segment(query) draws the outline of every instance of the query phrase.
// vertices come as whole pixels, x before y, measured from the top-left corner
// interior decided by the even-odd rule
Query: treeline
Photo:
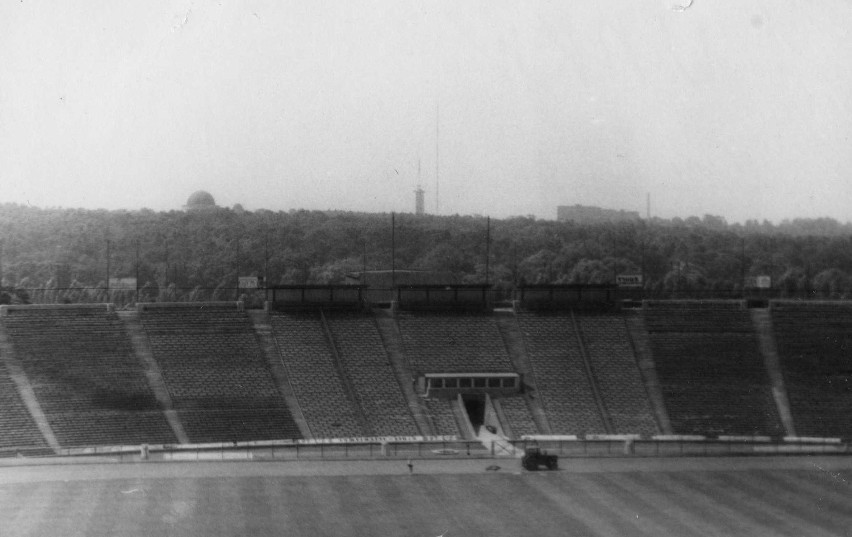
[[[764,221],[730,225],[723,218],[712,216],[587,225],[519,217],[489,220],[480,216],[418,216],[407,214],[390,215],[345,212],[244,210],[223,208],[187,212],[121,211],[37,208],[5,203],[0,206],[0,268],[3,274],[0,301],[77,302],[116,300],[106,295],[107,277],[137,277],[144,300],[204,300],[233,298],[239,276],[264,276],[269,284],[343,283],[346,273],[380,269],[418,269],[450,272],[460,283],[490,283],[503,290],[522,283],[609,283],[619,274],[643,274],[646,292],[658,296],[681,293],[737,294],[757,276],[770,275],[775,294],[790,296],[816,295],[832,299],[852,296],[852,226],[829,219],[801,219],[774,224]]]

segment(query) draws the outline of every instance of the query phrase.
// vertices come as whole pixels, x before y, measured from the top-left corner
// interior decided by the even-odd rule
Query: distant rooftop
[[[588,224],[627,221],[635,221],[640,219],[639,213],[635,211],[631,211],[608,209],[592,206],[585,206],[577,204],[572,206],[557,206],[557,221],[572,221],[577,223]]]
[[[194,210],[214,208],[216,207],[215,199],[211,194],[203,190],[199,190],[190,195],[186,202],[185,209],[190,210]]]

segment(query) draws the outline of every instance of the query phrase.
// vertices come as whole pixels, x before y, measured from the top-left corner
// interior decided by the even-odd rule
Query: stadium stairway
[[[468,440],[475,440],[477,437],[477,432],[475,431],[465,407],[462,396],[463,395],[459,394],[451,402],[451,407],[455,421],[461,434],[463,439]]]
[[[19,408],[19,413],[23,414],[24,410],[28,411],[28,416],[32,421],[42,438],[38,438],[38,434],[27,423],[24,428],[29,429],[27,436],[31,437],[35,448],[41,448],[48,445],[55,453],[59,453],[60,445],[53,431],[23,370],[22,366],[15,357],[14,348],[9,342],[4,326],[0,322],[0,362],[19,395],[24,408]],[[13,389],[13,385],[6,385],[5,389]],[[6,408],[2,408],[3,413],[10,411]],[[12,394],[5,397],[14,397]],[[9,435],[9,431],[3,434]]]
[[[176,439],[153,394],[121,322],[109,304],[91,305],[24,305],[7,307],[2,321],[10,344],[14,347],[16,360],[29,379],[32,389],[58,442],[63,448],[99,445],[137,445],[143,443],[175,443]]]
[[[591,383],[578,340],[579,336],[572,325],[571,317],[564,313],[545,313],[519,312],[518,323],[523,332],[530,361],[537,385],[537,397],[547,414],[553,434],[601,434],[607,431],[600,413],[600,408],[592,391]]]
[[[332,363],[340,379],[342,387],[348,398],[352,403],[352,408],[354,415],[360,426],[363,433],[368,436],[376,436],[376,433],[370,421],[365,414],[364,408],[364,404],[353,384],[352,376],[348,373],[333,335],[327,317],[321,309],[319,315],[321,323],[327,343],[333,358]]]
[[[273,336],[273,331],[268,311],[264,310],[247,310],[248,315],[251,320],[254,330],[257,334],[260,346],[264,354],[271,373],[300,432],[305,439],[314,439],[289,379],[286,368],[282,360],[281,353]]]
[[[665,435],[673,435],[673,429],[667,411],[662,392],[662,388],[656,370],[647,330],[640,314],[636,312],[629,312],[625,319],[629,336],[637,361],[656,421],[661,433]]]
[[[301,430],[295,421],[268,365],[268,361],[252,322],[239,303],[232,302],[198,304],[180,303],[139,304],[140,322],[150,342],[152,351],[187,435],[192,442],[246,441],[302,438]]]
[[[341,369],[352,388],[353,393],[369,425],[371,436],[413,436],[422,434],[411,412],[410,407],[400,386],[399,378],[387,352],[373,316],[365,312],[339,312],[330,311],[323,314],[339,359]]]
[[[325,326],[318,310],[297,312],[269,312],[273,337],[299,405],[314,438],[337,438],[366,436],[363,426],[363,416],[358,415],[360,411],[347,389],[345,379],[341,379],[341,372]]]
[[[514,311],[508,312],[501,312],[495,311],[495,318],[500,333],[515,369],[522,377],[524,385],[522,396],[532,416],[535,426],[540,434],[552,434],[546,414],[539,400],[531,395],[537,393],[536,383],[527,354],[522,331],[518,325],[517,318]]]
[[[414,377],[403,352],[402,338],[393,313],[389,310],[372,310],[376,325],[401,388],[417,425],[423,435],[431,435],[438,434],[432,426],[427,416],[428,412],[424,407],[414,389]]]
[[[178,415],[174,409],[173,404],[158,364],[154,358],[150,343],[141,325],[138,311],[123,311],[118,313],[119,319],[123,322],[135,354],[139,359],[150,386],[157,400],[162,408],[167,421],[179,443],[188,445],[189,439]]]
[[[576,334],[579,351],[586,373],[591,391],[605,429],[607,433],[611,434],[615,432],[612,423],[607,407],[604,402],[598,380],[593,369],[585,341],[573,309],[571,312],[571,324],[574,334]]]
[[[744,301],[644,301],[642,313],[657,373],[675,434],[773,436],[785,434],[772,393],[770,380],[759,345],[757,332]]]
[[[852,346],[852,304],[848,301],[810,301],[772,300],[769,304],[771,315],[771,326],[797,435],[808,437],[833,437],[848,438],[852,433],[852,356],[849,350]]]
[[[772,386],[772,392],[782,424],[787,436],[796,436],[796,433],[788,396],[780,364],[780,360],[773,332],[771,315],[769,309],[751,309],[750,313],[758,338],[758,343]]]
[[[659,432],[651,409],[648,395],[638,368],[635,353],[630,343],[624,316],[620,314],[606,313],[577,312],[574,317],[574,322],[580,336],[589,364],[589,368],[601,400],[601,404],[606,413],[612,434],[640,434],[650,436]]]
[[[519,438],[520,434],[514,432],[511,427],[511,422],[504,413],[501,403],[501,398],[493,398],[486,394],[485,399],[485,409],[484,426],[479,429],[477,437],[486,449],[493,450],[494,454],[498,456],[513,456],[517,454],[517,449],[507,440],[511,438]],[[495,432],[492,433],[487,426],[493,427]],[[535,430],[529,433],[525,432],[521,434],[535,434]]]

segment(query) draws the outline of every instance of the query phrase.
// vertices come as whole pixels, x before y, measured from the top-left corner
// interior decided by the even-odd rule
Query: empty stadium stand
[[[748,313],[741,302],[732,301],[702,302],[657,302],[647,301],[644,310],[644,317],[657,370],[673,431],[677,434],[783,435],[783,430],[771,392],[769,378],[759,349],[757,336]]]
[[[10,308],[1,317],[8,339],[32,386],[33,390],[56,437],[62,447],[77,447],[109,444],[174,443],[175,438],[151,390],[122,325],[116,314],[105,305],[91,306],[18,306]]]
[[[612,425],[614,433],[651,435],[658,432],[651,408],[648,396],[639,371],[623,316],[616,314],[587,314],[577,314],[576,318],[601,398]]]
[[[433,429],[437,435],[452,435],[463,436],[460,431],[453,411],[452,405],[457,404],[455,400],[439,399],[424,399],[429,418],[433,425]]]
[[[532,366],[540,398],[553,434],[590,434],[607,433],[606,428],[586,371],[578,337],[574,330],[571,315],[542,313],[518,313],[518,321],[523,332],[528,356]]]
[[[137,310],[116,314],[108,305],[7,306],[0,308],[0,456],[52,454],[54,448],[175,443],[183,439],[196,443],[340,437],[446,435],[470,438],[475,428],[496,418],[509,435],[618,433],[782,436],[794,429],[797,436],[852,438],[852,303],[794,301],[770,301],[770,308],[750,311],[742,301],[646,301],[639,311],[561,310],[489,313],[418,311],[370,313],[338,310],[254,311],[254,320],[236,303],[140,304]],[[435,379],[487,376],[514,378],[514,391],[457,383],[435,384]],[[474,403],[487,392],[487,419]]]
[[[363,420],[349,394],[349,390],[336,362],[335,352],[330,343],[320,311],[305,311],[288,313],[274,312],[270,314],[274,337],[302,412],[315,438],[356,437],[365,435]]]
[[[282,424],[286,424],[293,420],[287,408],[267,408],[259,409],[247,408],[210,410],[205,409],[191,410],[179,410],[177,414],[193,443],[239,442],[249,440],[280,440],[283,434],[288,438],[298,437],[298,429],[287,429],[282,434]]]
[[[351,383],[355,397],[367,422],[370,436],[410,436],[420,434],[401,390],[378,331],[373,317],[363,313],[337,313],[331,312],[324,314],[345,375]]]
[[[52,452],[21,399],[5,365],[0,356],[0,432],[0,456],[10,456],[18,453],[27,454],[46,454]]]
[[[191,442],[209,441],[223,431],[228,433],[227,441],[243,441],[292,438],[301,438],[301,434],[275,384],[249,318],[235,303],[205,303],[201,304],[172,304],[140,305],[141,322],[175,408]],[[259,421],[266,426],[260,427],[254,424]]]
[[[811,303],[772,301],[771,306],[772,323],[782,372],[797,434],[803,436],[851,437],[852,433],[852,356],[852,305],[845,303]]]
[[[513,397],[504,397],[492,399],[493,404],[501,409],[503,415],[508,423],[509,427],[514,438],[519,438],[524,435],[534,435],[539,433],[532,416],[523,397],[519,396]]]
[[[430,373],[481,372],[515,372],[512,365],[493,316],[484,314],[422,313],[400,313],[397,318],[399,328],[403,339],[404,351],[415,374]]]

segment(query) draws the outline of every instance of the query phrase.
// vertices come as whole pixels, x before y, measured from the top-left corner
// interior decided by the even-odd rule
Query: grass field
[[[409,476],[403,461],[287,463],[242,463],[120,464],[26,467],[0,467],[0,536],[216,536],[220,535],[261,536],[518,536],[705,536],[709,535],[786,536],[852,535],[852,462],[837,458],[816,459],[804,458],[755,459],[563,461],[564,471],[531,473],[520,472],[515,460],[415,461],[415,475]],[[504,466],[499,471],[485,471],[491,463]]]

